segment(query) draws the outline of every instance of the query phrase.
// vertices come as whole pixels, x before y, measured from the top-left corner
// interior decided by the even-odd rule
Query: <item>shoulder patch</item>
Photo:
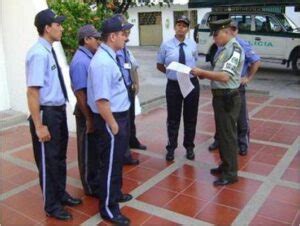
[[[235,72],[238,66],[241,59],[241,55],[242,51],[239,46],[234,43],[233,46],[233,51],[229,59],[225,62],[224,63],[222,70],[225,71],[226,71],[232,74],[235,74]]]

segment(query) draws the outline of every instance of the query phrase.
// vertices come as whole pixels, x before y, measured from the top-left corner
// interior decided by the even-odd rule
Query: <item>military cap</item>
[[[214,21],[209,23],[210,31],[210,35],[211,35],[215,32],[219,30],[224,29],[230,27],[231,23],[232,20],[230,19],[222,19],[220,20]]]
[[[34,24],[37,27],[45,27],[46,25],[50,25],[52,23],[57,23],[61,24],[66,18],[65,16],[59,16],[54,13],[51,9],[47,9],[40,11],[37,15],[36,13]]]
[[[78,31],[77,36],[78,40],[81,40],[85,38],[85,37],[89,37],[100,38],[101,36],[101,35],[96,29],[93,25],[89,24],[82,26]]]
[[[133,24],[127,22],[127,21],[124,16],[120,14],[117,14],[113,16],[112,17],[107,19],[103,22],[101,32],[102,30],[102,34],[106,34],[116,32],[127,30],[131,29],[133,26]]]
[[[176,21],[176,23],[182,22],[186,24],[188,27],[190,23],[190,22],[188,18],[184,15],[180,16]]]

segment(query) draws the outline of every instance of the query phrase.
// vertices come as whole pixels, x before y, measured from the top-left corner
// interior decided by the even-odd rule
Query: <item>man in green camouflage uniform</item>
[[[231,33],[229,28],[231,20],[229,19],[215,21],[210,23],[210,27],[215,43],[219,48],[216,54],[213,71],[208,71],[197,68],[192,69],[192,74],[201,78],[206,78],[211,80],[211,85],[213,97],[213,105],[217,132],[220,137],[220,143],[219,148],[220,152],[221,164],[216,168],[211,169],[211,174],[215,175],[220,177],[214,182],[215,186],[225,185],[234,183],[238,181],[237,173],[238,169],[237,156],[237,152],[238,148],[237,143],[237,121],[240,110],[241,101],[238,89],[240,84],[240,78],[245,56],[243,50]]]

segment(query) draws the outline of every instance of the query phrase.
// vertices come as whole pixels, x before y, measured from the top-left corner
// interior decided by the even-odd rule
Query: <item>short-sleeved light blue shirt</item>
[[[60,106],[66,103],[65,97],[64,97],[60,83],[58,75],[58,70],[53,56],[51,50],[52,50],[52,46],[48,41],[41,37],[40,37],[35,45],[34,44],[28,52],[26,58],[26,79],[27,87],[40,87],[39,92],[40,96],[39,99],[40,105],[51,106]]]
[[[103,42],[92,59],[90,65],[88,72],[87,87],[88,104],[94,113],[99,113],[96,103],[96,101],[103,99],[110,101],[111,112],[121,112],[125,111],[129,109],[130,105],[127,89],[125,85],[124,80],[119,67],[117,64],[115,51]]]
[[[241,77],[243,77],[247,76],[248,70],[250,65],[255,62],[260,61],[260,56],[255,53],[252,48],[250,44],[250,43],[245,40],[244,40],[237,36],[236,39],[237,41],[243,49],[245,53],[245,59],[241,75]]]
[[[74,92],[78,91],[78,90],[87,88],[87,80],[88,70],[90,63],[91,60],[93,56],[92,52],[83,46],[80,46],[75,53],[70,64],[70,75],[72,88]]]
[[[175,37],[173,37],[173,38],[163,43],[162,44],[159,51],[157,55],[157,63],[165,65],[167,67],[170,63],[174,61],[177,62],[179,61],[179,55],[180,41]],[[197,48],[196,43],[192,40],[188,38],[187,37],[184,41],[185,46],[184,44],[183,48],[185,53],[185,57],[186,65],[192,68],[196,67],[197,55]],[[175,71],[167,70],[166,73],[167,78],[171,80],[177,80],[176,72]],[[190,77],[194,77],[191,74]]]
[[[132,66],[131,64],[129,52],[128,52],[126,47],[122,49],[117,51],[116,54],[120,62],[121,70],[123,76],[126,84],[128,86],[132,85],[132,81],[130,73],[130,70]],[[127,63],[127,67],[126,69],[126,65]]]

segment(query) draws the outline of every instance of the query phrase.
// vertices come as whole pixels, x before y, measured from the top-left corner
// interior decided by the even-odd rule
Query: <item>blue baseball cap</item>
[[[54,13],[51,9],[45,9],[36,14],[34,24],[37,27],[43,27],[52,23],[57,23],[61,24],[66,18],[65,16],[59,16]]]
[[[121,14],[117,14],[107,19],[102,23],[102,29],[101,27],[102,34],[106,34],[116,32],[127,30],[131,29],[133,26],[133,24],[127,22],[127,21],[123,15]]]

